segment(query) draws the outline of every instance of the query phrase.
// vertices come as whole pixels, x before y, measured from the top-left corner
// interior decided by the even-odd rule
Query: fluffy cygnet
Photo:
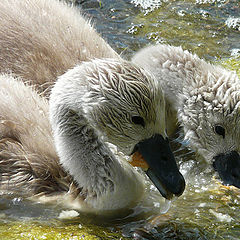
[[[161,85],[165,94],[166,106],[166,121],[168,132],[171,135],[176,129],[178,123],[183,127],[186,139],[194,150],[212,164],[225,184],[230,184],[240,188],[240,113],[240,82],[236,73],[227,70],[221,67],[210,64],[180,47],[175,47],[161,44],[154,46],[150,46],[140,50],[133,58],[132,61],[155,76]]]

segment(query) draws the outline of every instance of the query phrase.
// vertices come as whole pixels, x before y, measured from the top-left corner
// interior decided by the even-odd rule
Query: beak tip
[[[185,189],[185,180],[181,173],[179,171],[179,174],[175,175],[174,179],[171,178],[171,181],[165,181],[161,181],[159,178],[151,168],[150,168],[145,172],[155,186],[164,198],[171,200],[174,196],[178,197],[182,195]],[[166,183],[164,184],[163,182],[164,182]]]
[[[179,197],[180,196],[182,195],[185,189],[186,185],[186,183],[184,178],[181,174],[182,179],[180,184],[179,182],[179,186],[178,184],[179,188],[178,191],[176,191],[175,195]]]
[[[238,153],[239,152],[233,151],[232,152],[225,154],[221,154],[212,158],[214,159],[213,163],[213,167],[216,172],[218,172],[219,176],[223,183],[224,184],[228,185],[232,185],[238,188],[240,188],[240,157]]]

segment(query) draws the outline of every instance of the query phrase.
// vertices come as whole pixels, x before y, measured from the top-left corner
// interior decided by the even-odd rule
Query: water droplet
[[[166,199],[165,200],[164,204],[160,207],[160,213],[163,214],[167,213],[170,208],[171,204],[171,201]]]

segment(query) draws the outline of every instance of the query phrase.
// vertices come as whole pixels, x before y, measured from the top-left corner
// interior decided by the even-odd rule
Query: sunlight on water
[[[146,12],[144,13],[147,13],[159,8],[162,4],[162,2],[164,2],[164,0],[162,1],[163,0],[132,0],[131,3],[133,3],[135,6],[143,8]]]

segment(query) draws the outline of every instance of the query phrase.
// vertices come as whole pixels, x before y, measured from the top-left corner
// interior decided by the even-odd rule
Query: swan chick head
[[[184,107],[179,112],[179,117],[182,123],[185,133],[185,138],[197,152],[201,156],[215,168],[224,184],[229,184],[240,188],[240,104],[239,79],[236,73],[228,71],[218,66],[211,66],[211,72],[206,76],[199,75],[198,86],[193,90],[183,94]]]
[[[239,78],[236,73],[226,70],[219,66],[215,66],[201,59],[196,55],[184,50],[180,47],[176,47],[167,45],[158,44],[154,46],[149,46],[140,50],[131,60],[139,66],[152,73],[161,83],[165,96],[166,105],[168,106],[167,115],[168,132],[174,132],[177,126],[176,119],[183,128],[186,142],[195,150],[198,156],[198,160],[204,159],[216,169],[225,184],[231,184],[240,188],[240,129],[239,124],[240,118],[239,114],[240,105]]]
[[[149,164],[149,169],[148,174],[160,191],[163,196],[170,199],[173,195],[181,195],[185,187],[185,182],[176,164],[175,159],[169,145],[165,129],[165,104],[163,92],[157,81],[148,73],[138,67],[134,64],[123,60],[107,59],[95,59],[91,61],[83,63],[69,71],[59,78],[53,90],[50,101],[50,118],[55,134],[61,125],[57,119],[58,117],[55,113],[63,106],[78,116],[73,132],[76,131],[75,127],[81,129],[83,125],[87,125],[93,129],[96,134],[99,141],[112,143],[122,152],[126,155],[130,155],[138,150]],[[93,138],[97,138],[94,134]]]
[[[127,155],[131,154],[136,144],[145,139],[149,138],[155,134],[159,134],[166,138],[165,125],[165,105],[163,93],[161,88],[152,76],[129,62],[123,61],[122,62],[111,60],[94,60],[87,67],[87,75],[89,86],[89,91],[84,97],[85,100],[84,109],[88,118],[92,120],[92,124],[98,129],[100,129],[106,140],[116,145],[120,151]]]

